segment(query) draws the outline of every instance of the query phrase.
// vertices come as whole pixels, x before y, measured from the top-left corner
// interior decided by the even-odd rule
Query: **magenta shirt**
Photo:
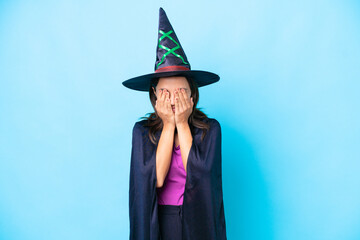
[[[171,161],[168,173],[161,188],[157,188],[158,204],[163,205],[183,205],[183,196],[185,188],[186,176],[186,172],[182,161],[180,149],[180,145],[176,148],[174,142]]]

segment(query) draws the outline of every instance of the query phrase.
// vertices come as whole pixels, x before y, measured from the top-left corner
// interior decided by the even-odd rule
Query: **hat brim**
[[[208,85],[216,82],[219,81],[220,77],[216,74],[211,72],[199,70],[189,70],[185,71],[173,71],[154,73],[144,75],[132,78],[127,80],[121,83],[126,87],[134,90],[143,91],[149,91],[152,78],[153,79],[154,79],[162,77],[179,76],[190,77],[195,81],[198,87],[200,87]]]

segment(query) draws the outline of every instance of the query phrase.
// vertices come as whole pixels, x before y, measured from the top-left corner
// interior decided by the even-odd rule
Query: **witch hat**
[[[191,70],[190,64],[169,20],[164,10],[160,6],[159,13],[159,21],[158,40],[155,67],[155,72],[148,74],[132,78],[121,83],[126,87],[134,90],[143,91],[149,91],[152,79],[161,78],[159,77],[179,76],[190,77],[196,82],[198,87],[200,87],[217,82],[220,78],[217,74],[206,71],[198,70]]]

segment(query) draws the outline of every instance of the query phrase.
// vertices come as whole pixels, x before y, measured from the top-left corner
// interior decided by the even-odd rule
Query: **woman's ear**
[[[156,89],[155,91],[154,87],[152,87],[153,90],[156,97]]]

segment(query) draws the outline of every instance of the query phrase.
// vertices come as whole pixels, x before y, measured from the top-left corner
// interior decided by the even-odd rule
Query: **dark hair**
[[[189,126],[191,131],[192,135],[194,134],[194,126],[203,130],[201,142],[210,128],[210,124],[203,120],[208,120],[207,115],[203,112],[196,108],[199,98],[199,94],[198,87],[195,81],[191,77],[186,77],[190,87],[191,91],[191,96],[193,99],[194,104],[193,106],[193,110],[188,119]],[[152,143],[156,144],[160,140],[155,138],[155,133],[159,131],[163,128],[163,123],[161,118],[157,114],[155,107],[156,101],[156,97],[152,89],[153,86],[155,89],[159,81],[159,77],[151,80],[149,91],[149,95],[151,103],[155,111],[155,112],[151,113],[147,113],[146,115],[151,114],[147,117],[140,117],[147,120],[146,124],[143,126],[150,127],[149,132],[149,138]]]

